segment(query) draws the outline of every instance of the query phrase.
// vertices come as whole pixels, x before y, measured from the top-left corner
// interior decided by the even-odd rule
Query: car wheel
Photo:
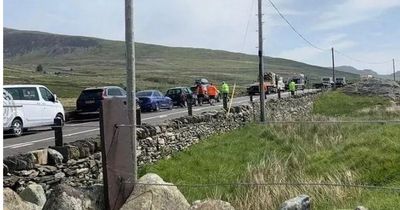
[[[11,124],[12,128],[12,132],[14,136],[18,136],[17,137],[22,135],[23,134],[23,130],[24,130],[22,121],[19,119],[14,119]]]
[[[173,108],[173,103],[171,101],[170,104],[168,108],[170,110],[174,109]]]
[[[160,107],[158,103],[156,103],[155,106],[154,111],[158,111],[156,112],[160,111]]]

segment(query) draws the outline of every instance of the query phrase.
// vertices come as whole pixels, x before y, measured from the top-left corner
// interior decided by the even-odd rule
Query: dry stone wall
[[[48,196],[52,190],[52,187],[60,183],[75,187],[87,187],[98,183],[102,184],[102,168],[99,138],[83,140],[67,144],[62,147],[54,147],[30,152],[30,153],[5,158],[3,161],[4,177],[3,181],[4,187],[9,187],[19,193],[23,191],[27,185],[33,182],[41,185]],[[206,112],[195,116],[188,116],[175,119],[156,126],[150,125],[141,125],[137,130],[138,142],[139,144],[137,153],[139,166],[146,164],[153,163],[163,158],[167,158],[175,153],[186,149],[192,145],[197,143],[212,135],[223,133],[233,130],[259,119],[259,104],[256,103],[252,105],[244,105],[232,107],[231,113],[227,114],[223,111]],[[300,119],[309,116],[312,109],[312,103],[319,93],[308,93],[302,96],[277,100],[269,100],[266,107],[268,119],[275,121]]]

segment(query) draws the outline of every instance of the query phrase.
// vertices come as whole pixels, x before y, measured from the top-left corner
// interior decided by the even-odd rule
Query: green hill
[[[125,49],[124,42],[77,36],[70,36],[30,31],[26,31],[4,28],[4,84],[21,83],[37,83],[46,85],[56,92],[60,97],[77,97],[81,89],[91,86],[110,85],[125,85]],[[236,82],[241,92],[250,83],[257,79],[258,71],[258,65],[257,56],[217,50],[190,48],[170,47],[140,43],[136,43],[135,48],[136,52],[137,90],[152,88],[164,90],[170,87],[193,84],[195,78],[207,78],[212,82],[220,83],[222,81],[226,81],[231,84]],[[319,81],[321,76],[331,75],[331,69],[306,64],[290,60],[266,57],[266,71],[272,71],[286,78],[290,75],[304,73],[312,82]],[[355,74],[338,72],[337,75],[346,77],[351,80],[359,77]],[[43,66],[43,72],[37,72],[36,68],[39,64]]]

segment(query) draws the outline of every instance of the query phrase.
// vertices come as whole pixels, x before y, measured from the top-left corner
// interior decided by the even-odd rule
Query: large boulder
[[[61,210],[83,210],[84,208],[84,201],[83,203],[84,196],[82,192],[67,185],[61,184],[55,187],[50,195],[43,208],[43,210],[56,210],[54,209]]]
[[[4,164],[8,166],[8,169],[10,172],[15,171],[26,170],[33,169],[34,168],[37,161],[36,157],[31,153],[26,153],[28,154],[18,154],[20,155],[6,157],[3,161]]]
[[[234,210],[234,206],[233,208],[230,203],[220,200],[206,200],[202,201],[195,201],[189,210]]]
[[[32,203],[25,201],[15,192],[12,189],[8,188],[4,188],[3,191],[3,209],[6,210],[38,210],[42,208]]]
[[[37,205],[41,208],[43,207],[46,201],[46,196],[44,190],[42,186],[37,184],[29,184],[20,194],[21,198],[27,201]]]
[[[157,175],[152,173],[150,173],[145,175],[138,180],[138,183],[144,184],[146,185],[142,185],[138,184],[120,210],[144,210],[148,209],[169,210],[185,210],[189,209],[190,205],[189,204],[181,192],[177,188],[176,186],[165,186],[166,185],[171,185],[170,183],[164,182],[164,180]],[[150,184],[157,184],[155,185],[148,185]],[[164,186],[160,184],[165,184]]]
[[[309,196],[307,195],[300,195],[300,196],[293,198],[284,202],[280,208],[280,210],[310,210],[311,208],[311,200]]]

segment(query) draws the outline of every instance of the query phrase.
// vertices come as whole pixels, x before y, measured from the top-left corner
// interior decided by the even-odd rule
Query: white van
[[[40,85],[3,85],[3,130],[11,130],[15,136],[21,136],[23,132],[29,128],[43,126],[54,125],[54,118],[59,117],[64,121],[64,109],[61,103],[57,99],[56,95],[51,92],[47,87]]]

